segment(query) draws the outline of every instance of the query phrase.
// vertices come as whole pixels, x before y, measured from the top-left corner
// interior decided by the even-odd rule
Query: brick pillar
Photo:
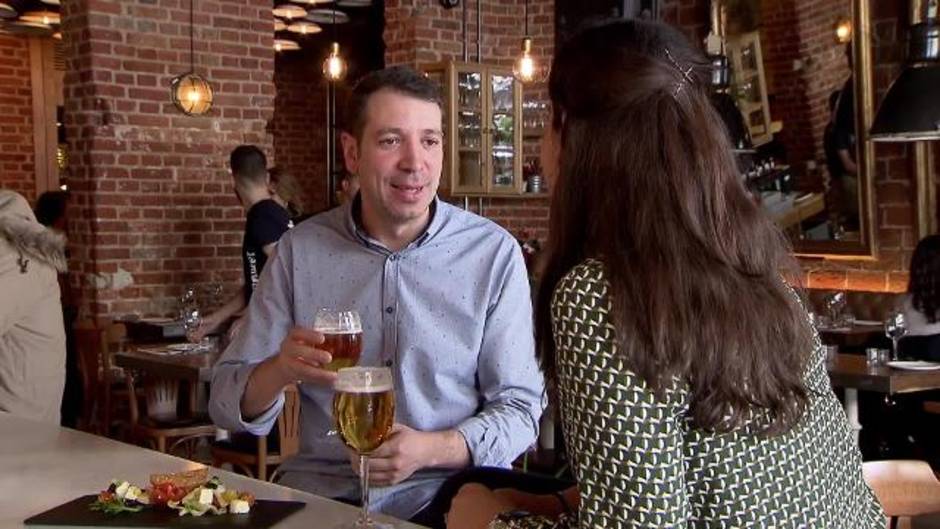
[[[25,36],[0,35],[0,188],[19,192],[32,202],[35,198],[36,183],[34,173],[33,113],[32,102],[29,41]]]
[[[271,136],[265,129],[273,113],[273,23],[270,5],[262,3],[197,0],[195,17],[196,71],[210,79],[215,93],[215,105],[206,117],[188,117],[177,111],[170,101],[169,80],[189,69],[189,3],[185,0],[63,0],[63,34],[69,60],[65,79],[66,121],[71,160],[73,202],[70,211],[71,280],[84,316],[173,313],[183,284],[221,280],[229,294],[238,287],[241,272],[240,247],[244,214],[234,196],[227,168],[228,152],[240,143],[254,143],[271,152]]]

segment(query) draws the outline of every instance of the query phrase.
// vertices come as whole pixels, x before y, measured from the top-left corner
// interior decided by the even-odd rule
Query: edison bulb
[[[194,104],[199,102],[201,98],[199,91],[194,88],[190,90],[187,96],[187,98],[190,103],[194,103]]]
[[[514,77],[521,82],[526,83],[531,82],[535,80],[537,67],[534,59],[531,54],[531,50],[532,40],[527,37],[522,40],[522,54],[516,61],[513,68]]]
[[[332,45],[330,54],[323,63],[323,74],[331,81],[337,81],[342,79],[346,73],[347,66],[341,55],[339,53],[339,44],[335,42]]]

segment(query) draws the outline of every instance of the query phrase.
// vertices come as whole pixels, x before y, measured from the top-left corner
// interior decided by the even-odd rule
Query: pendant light
[[[514,77],[519,81],[523,83],[530,83],[537,80],[537,66],[532,54],[532,40],[529,36],[528,29],[528,0],[524,1],[524,36],[521,43],[521,54],[516,61],[513,68]]]
[[[940,140],[940,53],[940,15],[937,0],[923,0],[922,9],[918,9],[919,2],[915,0],[911,5],[913,24],[910,30],[909,48],[906,66],[898,78],[893,82],[879,108],[871,129],[871,141],[902,142]]]
[[[171,97],[174,104],[184,114],[194,116],[203,115],[209,111],[213,102],[213,91],[208,81],[194,72],[194,5],[195,0],[190,0],[190,70],[174,78],[171,82]]]
[[[333,12],[333,21],[332,26],[333,40],[329,54],[323,63],[323,74],[329,82],[335,82],[340,81],[345,77],[347,70],[347,66],[346,62],[340,54],[340,49],[339,44],[336,38],[336,11],[334,7]]]

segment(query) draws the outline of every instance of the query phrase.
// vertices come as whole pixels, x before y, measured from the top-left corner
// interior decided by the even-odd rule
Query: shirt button
[[[385,366],[387,367],[391,367],[393,363],[392,360],[386,360],[385,362]]]
[[[389,306],[385,308],[385,312],[389,314],[391,314],[394,312],[394,308],[391,306]]]
[[[397,261],[399,258],[400,257],[396,254],[392,254],[389,259],[392,261]]]

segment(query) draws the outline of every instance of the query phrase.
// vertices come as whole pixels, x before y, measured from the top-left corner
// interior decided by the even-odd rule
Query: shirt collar
[[[345,213],[347,228],[359,241],[367,246],[380,248],[388,252],[387,248],[367,233],[362,224],[361,201],[361,193],[360,191],[346,207]],[[405,248],[409,249],[419,247],[425,244],[439,233],[445,222],[446,208],[442,207],[439,198],[436,194],[430,205],[430,220],[422,233]]]

